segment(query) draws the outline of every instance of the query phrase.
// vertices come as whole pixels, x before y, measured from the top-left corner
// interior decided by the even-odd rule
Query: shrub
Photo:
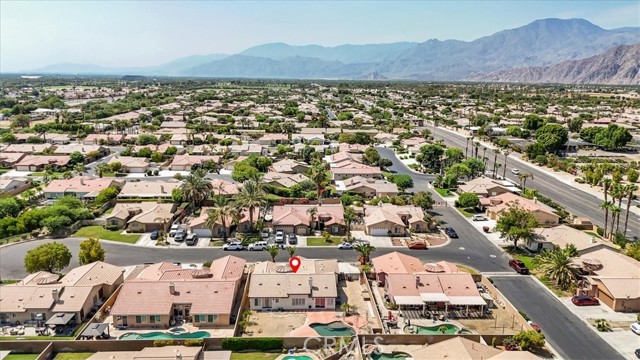
[[[153,345],[155,347],[159,347],[172,346],[176,343],[175,342],[174,340],[154,340]]]
[[[196,347],[201,346],[204,344],[204,340],[202,339],[187,339],[182,342],[183,347],[184,346],[191,347]]]
[[[268,351],[275,350],[279,350],[283,348],[283,340],[280,338],[224,338],[222,341],[222,348],[225,350],[235,351],[248,350]]]

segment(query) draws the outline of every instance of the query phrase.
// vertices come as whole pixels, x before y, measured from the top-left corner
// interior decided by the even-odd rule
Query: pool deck
[[[286,354],[281,355],[275,360],[282,360],[286,358],[288,356],[295,356],[293,357],[301,356],[305,356],[309,357],[314,360],[318,360],[318,357],[315,355],[311,353],[307,352],[301,352],[297,353],[292,354],[294,355]]]
[[[368,323],[366,318],[359,315],[344,317],[339,312],[331,311],[316,311],[312,312],[308,312],[306,318],[304,325],[290,332],[290,336],[295,337],[312,337],[319,336],[318,334],[310,325],[315,323],[326,324],[338,321],[344,323],[355,331],[356,334],[361,333],[360,329],[366,327]]]
[[[138,328],[130,327],[125,330],[119,330],[111,325],[112,323],[111,316],[107,316],[103,323],[109,323],[109,330],[111,338],[119,339],[122,334],[133,333],[142,334],[154,332],[167,332],[168,328],[161,327],[153,328]],[[187,329],[191,333],[199,331],[205,331],[210,333],[210,337],[232,337],[234,332],[233,326],[225,327],[197,327],[189,323],[178,326]]]
[[[458,327],[460,329],[465,329],[465,327],[460,323],[459,322],[450,320],[445,322],[441,321],[435,321],[427,319],[421,319],[417,320],[411,320],[410,322],[413,327],[417,326],[426,327],[433,327],[443,325],[454,325]],[[406,327],[403,322],[403,324],[401,327],[403,333],[408,333],[403,331]],[[471,332],[474,333],[476,332]]]

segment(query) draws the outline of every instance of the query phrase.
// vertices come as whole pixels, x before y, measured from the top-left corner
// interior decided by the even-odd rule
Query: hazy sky
[[[0,0],[0,71],[14,71],[32,69],[58,63],[95,64],[105,66],[143,66],[160,64],[180,57],[197,54],[236,53],[255,45],[272,42],[283,42],[299,45],[311,43],[330,46],[348,43],[355,44],[403,41],[425,41],[432,38],[470,40],[505,29],[522,26],[536,19],[555,17],[564,18],[581,17],[605,28],[640,26],[640,2],[636,0],[626,1],[415,1],[399,2],[371,1],[117,1],[58,1]]]

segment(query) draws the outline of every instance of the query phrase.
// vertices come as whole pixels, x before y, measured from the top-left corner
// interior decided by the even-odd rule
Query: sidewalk
[[[577,177],[565,172],[558,171],[532,163],[522,159],[522,155],[518,153],[513,152],[509,154],[509,158],[527,166],[534,168],[559,181],[576,189],[583,191],[596,197],[601,200],[604,200],[604,194],[601,187],[597,186],[596,187],[586,184],[580,184],[575,181]],[[464,136],[470,136],[472,135],[465,131],[454,131],[446,128],[438,127],[439,130]],[[488,148],[488,149],[495,150],[498,146],[483,141],[479,141],[481,145]],[[632,206],[630,212],[640,216],[640,208]],[[623,198],[623,208],[626,208],[626,202]]]

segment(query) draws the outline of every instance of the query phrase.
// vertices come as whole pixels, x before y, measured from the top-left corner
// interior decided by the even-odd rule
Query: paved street
[[[565,207],[567,211],[578,216],[586,217],[592,220],[596,224],[602,226],[604,218],[603,212],[598,208],[603,201],[591,194],[570,186],[556,179],[545,172],[509,157],[507,164],[506,177],[518,185],[520,182],[510,171],[515,168],[534,175],[534,179],[529,179],[526,184],[527,188],[532,188],[537,190],[542,194],[551,198]],[[459,148],[464,151],[466,144],[466,140],[465,136],[438,128],[435,134],[435,139],[443,139],[445,143]],[[640,221],[635,214],[631,214],[629,218],[628,234],[640,234]],[[487,170],[493,170],[493,165],[494,153],[491,149],[487,149],[486,155],[488,158]],[[498,155],[498,163],[504,164],[504,155]],[[481,157],[484,151],[480,149],[478,153]],[[501,176],[503,168],[497,170]],[[469,151],[471,151],[471,142],[470,140]],[[429,130],[434,130],[430,126]]]
[[[547,340],[562,358],[567,359],[614,360],[623,358],[612,347],[584,324],[582,320],[568,310],[558,299],[553,296],[531,277],[527,276],[496,276],[492,277],[494,284],[509,300],[516,308],[529,316],[532,321],[540,325]]]

